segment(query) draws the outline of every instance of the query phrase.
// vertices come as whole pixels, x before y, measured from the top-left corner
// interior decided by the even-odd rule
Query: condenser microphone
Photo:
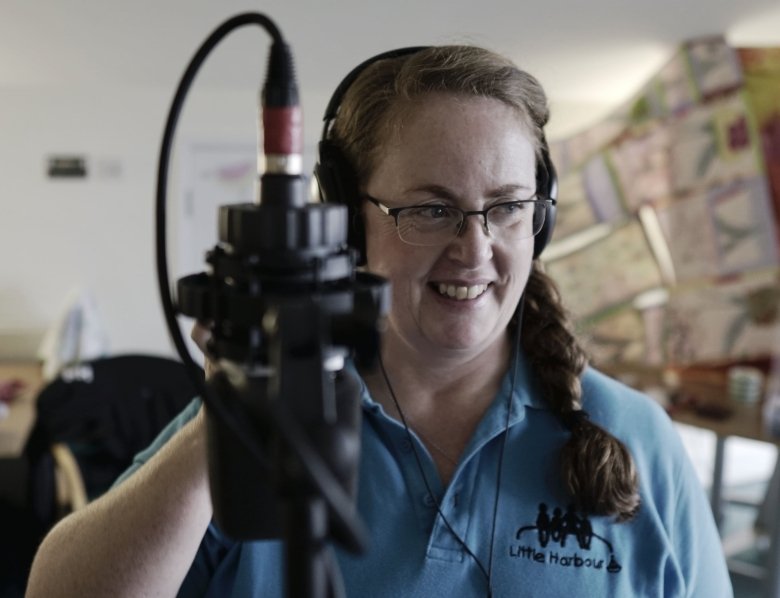
[[[168,329],[204,400],[210,489],[216,524],[234,540],[285,538],[288,596],[322,596],[313,591],[335,575],[326,554],[329,538],[356,552],[366,547],[367,533],[356,511],[355,492],[360,440],[360,385],[346,362],[351,355],[358,364],[372,362],[379,350],[379,321],[389,306],[389,285],[383,278],[355,270],[355,251],[347,245],[347,211],[344,205],[308,202],[306,179],[302,174],[302,120],[291,52],[275,25],[266,16],[248,12],[224,22],[201,46],[182,77],[171,107],[161,147],[157,189],[157,235],[158,280]],[[255,202],[219,206],[218,243],[207,253],[208,271],[183,277],[177,281],[177,305],[172,304],[165,253],[165,203],[167,175],[174,129],[187,91],[206,56],[228,32],[245,24],[261,24],[273,37],[266,78],[261,94],[262,149],[258,148],[259,181]],[[204,384],[188,351],[176,319],[176,312],[212,324],[207,356],[218,365],[215,374]]]
[[[274,40],[269,53],[267,73],[260,95],[259,182],[255,202],[219,206],[218,243],[206,255],[211,271],[182,277],[177,284],[179,312],[212,325],[206,352],[218,367],[204,388],[210,487],[215,521],[228,536],[237,540],[303,537],[312,530],[299,530],[312,510],[327,511],[328,526],[320,531],[354,551],[365,545],[366,533],[356,515],[354,506],[359,442],[359,390],[345,361],[351,355],[359,365],[370,363],[379,352],[379,321],[389,306],[389,286],[384,279],[355,269],[355,251],[347,245],[348,213],[345,205],[308,202],[306,178],[301,174],[302,132],[299,97],[291,51],[276,28],[271,28]],[[180,96],[210,47],[236,23],[269,21],[251,13],[223,25],[204,45],[189,68],[173,105],[181,105]]]

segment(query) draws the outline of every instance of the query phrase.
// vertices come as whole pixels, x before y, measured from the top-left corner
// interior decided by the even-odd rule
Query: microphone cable
[[[266,16],[258,13],[244,13],[232,17],[219,26],[201,45],[187,67],[179,83],[170,107],[165,126],[159,154],[156,190],[155,217],[156,250],[155,254],[158,284],[163,311],[168,330],[177,352],[180,356],[193,383],[205,401],[211,396],[207,389],[199,368],[193,359],[185,342],[176,317],[176,309],[173,302],[166,255],[166,220],[167,186],[169,175],[169,166],[175,132],[186,96],[200,68],[213,49],[230,33],[239,27],[250,24],[260,25],[271,37],[274,43],[284,45],[284,40],[280,31],[273,21]],[[232,417],[221,409],[215,402],[215,411],[228,422]]]

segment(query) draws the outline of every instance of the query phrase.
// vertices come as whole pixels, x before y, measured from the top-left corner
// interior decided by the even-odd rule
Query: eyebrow
[[[435,184],[430,184],[411,188],[406,191],[411,192],[428,192],[434,195],[453,201],[457,200],[458,196],[450,189],[441,185]],[[524,191],[530,194],[532,190],[529,186],[514,184],[507,184],[490,191],[487,195],[488,198],[498,198],[513,194],[519,191]]]
[[[504,185],[490,192],[488,196],[492,198],[505,196],[507,195],[511,195],[519,191],[523,191],[531,193],[532,189],[524,185],[508,184],[509,185]]]

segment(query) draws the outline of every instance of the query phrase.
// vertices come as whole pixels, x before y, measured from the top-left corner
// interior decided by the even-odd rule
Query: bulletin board
[[[692,40],[682,45],[669,61],[625,104],[585,132],[550,144],[560,178],[558,219],[546,268],[557,283],[593,362],[610,366],[622,363],[642,365],[685,364],[759,357],[777,353],[780,323],[780,48],[733,48],[718,36]],[[589,243],[570,243],[599,226],[610,232]],[[643,300],[654,289],[663,300],[649,303]],[[555,251],[570,245],[577,250]]]

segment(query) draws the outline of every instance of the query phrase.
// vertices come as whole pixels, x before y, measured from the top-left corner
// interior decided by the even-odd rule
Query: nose
[[[478,266],[492,258],[492,246],[493,240],[485,225],[485,218],[480,214],[470,214],[465,218],[458,236],[448,246],[449,257],[460,262],[468,267]]]

